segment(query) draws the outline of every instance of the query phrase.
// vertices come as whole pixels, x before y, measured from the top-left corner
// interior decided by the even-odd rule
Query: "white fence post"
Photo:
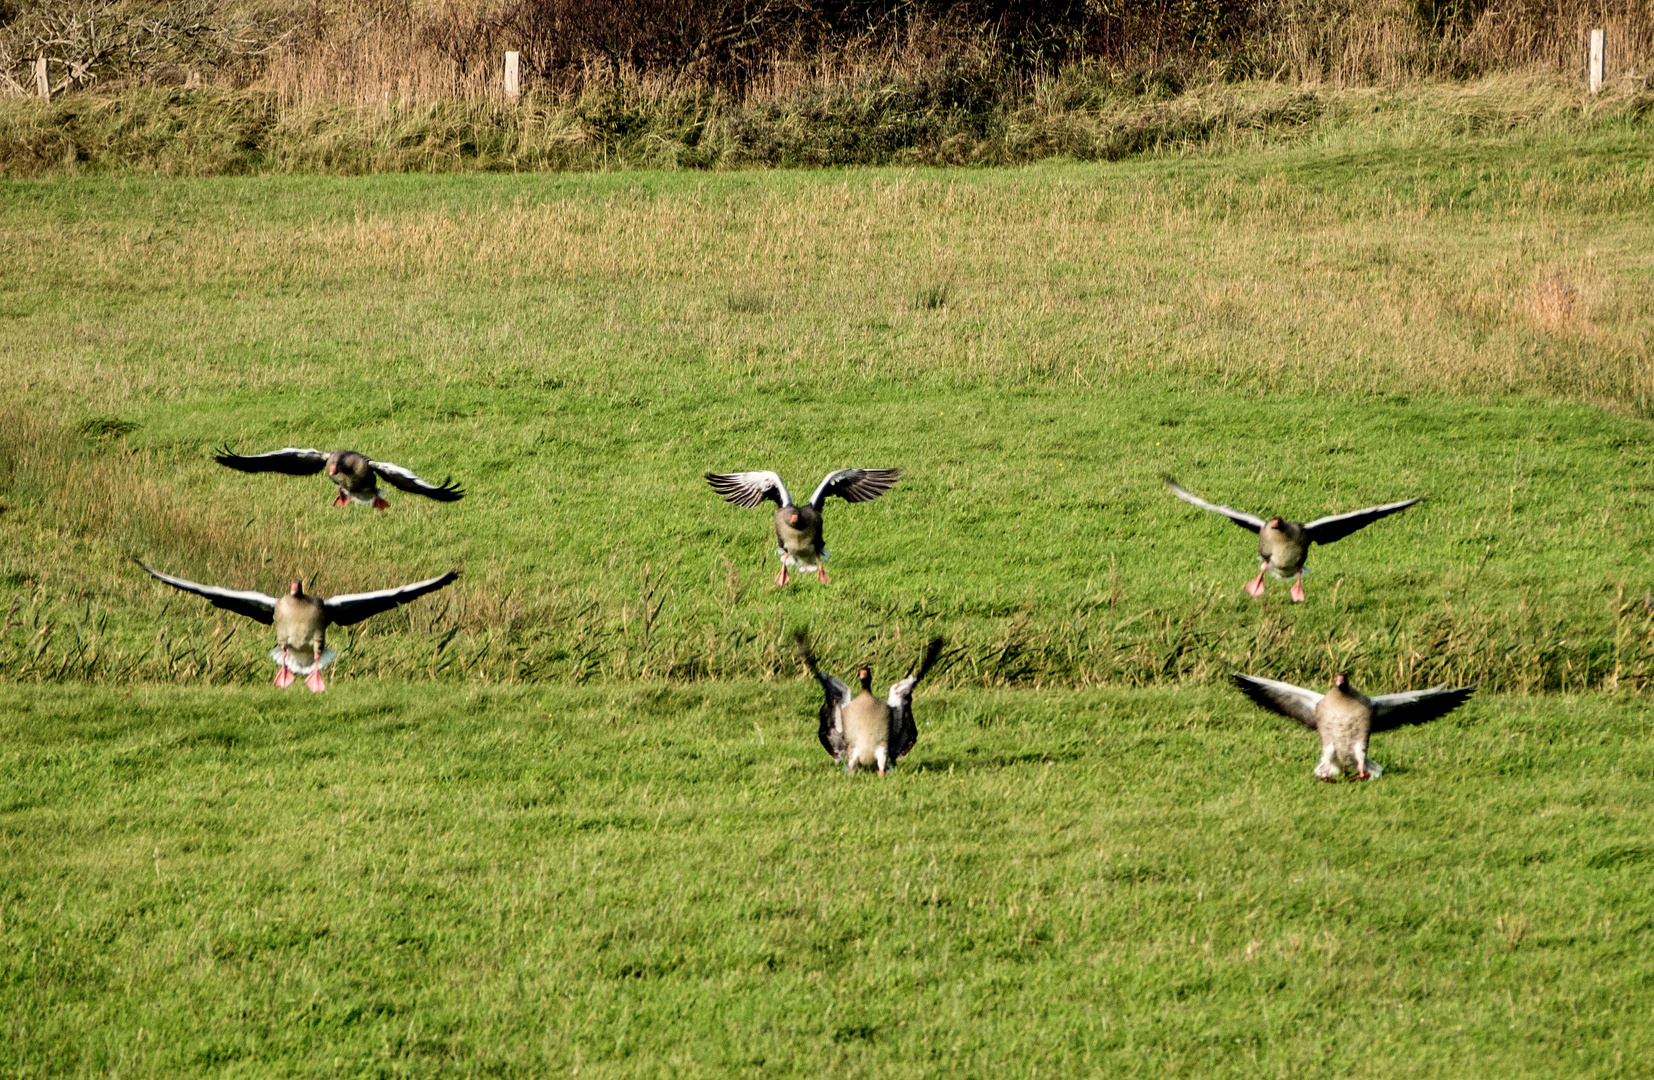
[[[1588,75],[1590,93],[1595,94],[1599,92],[1605,80],[1605,33],[1603,29],[1591,29],[1589,39],[1589,52]]]
[[[49,99],[51,97],[48,66],[48,57],[37,57],[34,63],[34,71],[37,89],[39,96]]]
[[[506,51],[504,55],[504,91],[507,98],[513,100],[519,97],[520,91],[520,53],[516,51]]]

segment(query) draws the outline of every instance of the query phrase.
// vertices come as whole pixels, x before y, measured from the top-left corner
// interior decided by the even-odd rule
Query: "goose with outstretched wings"
[[[1320,736],[1323,756],[1313,774],[1320,779],[1332,781],[1340,775],[1342,766],[1353,765],[1358,779],[1378,778],[1383,770],[1366,755],[1371,734],[1436,720],[1458,708],[1474,693],[1475,686],[1452,688],[1441,687],[1369,697],[1356,690],[1345,673],[1338,673],[1326,695],[1291,684],[1245,674],[1233,674],[1233,682],[1253,702],[1270,711],[1295,720]]]
[[[881,775],[914,747],[918,733],[912,710],[912,696],[918,684],[935,665],[946,643],[940,638],[931,639],[917,667],[890,688],[884,701],[877,698],[871,691],[872,669],[864,664],[858,671],[861,693],[853,695],[844,682],[820,670],[806,633],[798,630],[794,637],[803,662],[822,687],[826,698],[819,712],[818,738],[823,748],[851,774],[858,766],[875,767]]]
[[[214,457],[220,464],[240,471],[253,473],[272,472],[287,475],[310,475],[324,471],[339,490],[333,505],[343,507],[354,503],[382,510],[390,507],[378,483],[382,480],[397,489],[441,502],[454,502],[464,497],[465,492],[448,478],[440,484],[431,484],[408,469],[390,462],[376,461],[352,450],[325,451],[290,447],[262,454],[246,456],[235,454],[225,445]]]
[[[1268,520],[1228,506],[1213,504],[1187,491],[1168,475],[1163,480],[1175,496],[1201,509],[1222,515],[1237,525],[1258,535],[1258,555],[1261,563],[1258,575],[1244,587],[1255,598],[1263,597],[1266,574],[1282,579],[1293,578],[1290,596],[1295,603],[1306,599],[1302,581],[1310,544],[1331,544],[1382,518],[1409,508],[1423,500],[1415,498],[1370,507],[1360,510],[1324,517],[1305,523],[1289,521],[1277,516]]]
[[[278,598],[254,591],[243,591],[205,585],[160,572],[134,560],[147,573],[174,588],[206,598],[212,605],[274,627],[277,643],[270,656],[279,665],[274,684],[283,689],[293,684],[296,675],[305,675],[307,688],[318,694],[327,688],[321,672],[337,655],[325,646],[328,625],[351,625],[447,586],[460,575],[457,568],[439,576],[394,588],[322,598],[305,593],[301,581],[291,581],[287,593]]]
[[[901,469],[843,469],[828,473],[804,506],[795,505],[779,475],[768,470],[725,474],[706,472],[705,479],[727,501],[745,508],[755,508],[766,500],[777,504],[774,521],[782,568],[776,578],[777,586],[785,586],[789,580],[789,569],[796,569],[802,573],[814,572],[822,584],[831,581],[824,564],[830,554],[825,546],[822,523],[823,510],[827,499],[835,496],[851,503],[869,502],[890,490],[901,477]]]

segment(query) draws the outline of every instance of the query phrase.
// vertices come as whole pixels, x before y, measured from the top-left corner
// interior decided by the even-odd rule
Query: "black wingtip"
[[[743,500],[741,487],[729,479],[728,475],[708,471],[703,474],[710,487],[726,501],[744,507],[748,507],[747,503]],[[753,502],[750,506],[755,506],[764,499],[762,495],[758,500]]]
[[[1255,704],[1271,711],[1277,711],[1274,707],[1263,687],[1257,684],[1251,676],[1242,673],[1232,672],[1229,677],[1232,684],[1250,700]]]
[[[464,489],[453,484],[451,476],[447,476],[433,491],[427,494],[436,501],[445,502],[453,502],[458,501],[464,497],[466,493]]]
[[[923,680],[928,673],[932,670],[940,658],[947,643],[945,638],[938,636],[931,639],[928,644],[915,676],[916,680]]]

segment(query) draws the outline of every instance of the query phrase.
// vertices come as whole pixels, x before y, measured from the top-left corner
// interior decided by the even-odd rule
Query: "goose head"
[[[1348,692],[1351,688],[1348,673],[1340,672],[1335,674],[1332,680],[1332,685],[1338,689]]]
[[[787,524],[795,527],[799,525],[801,518],[801,513],[795,506],[787,511]]]
[[[303,589],[301,581],[296,580],[289,582],[288,591],[289,595],[295,597],[299,597],[303,596]]]
[[[872,672],[870,666],[862,666],[858,672],[858,678],[861,687],[864,692],[871,693]]]
[[[1281,517],[1277,516],[1272,518],[1266,523],[1269,528],[1278,530],[1283,526],[1284,521]]]

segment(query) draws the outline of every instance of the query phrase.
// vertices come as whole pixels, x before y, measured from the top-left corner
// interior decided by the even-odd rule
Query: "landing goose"
[[[437,577],[391,589],[321,598],[304,593],[301,581],[291,581],[287,594],[277,598],[254,591],[239,591],[204,585],[168,575],[136,562],[147,573],[172,587],[205,597],[212,605],[275,627],[277,646],[269,654],[279,667],[273,684],[282,689],[292,685],[296,675],[306,675],[306,686],[315,694],[327,689],[321,672],[337,655],[324,644],[328,625],[351,625],[447,586],[459,576],[458,568]]]
[[[1244,587],[1256,599],[1265,592],[1264,580],[1266,573],[1279,579],[1294,578],[1290,594],[1294,603],[1306,600],[1302,580],[1310,543],[1327,544],[1343,538],[1382,518],[1405,509],[1423,500],[1415,498],[1325,517],[1306,523],[1291,522],[1277,516],[1268,520],[1222,505],[1215,505],[1190,493],[1168,475],[1164,480],[1174,495],[1199,508],[1223,515],[1236,524],[1258,535],[1258,552],[1261,563],[1258,576]]]
[[[782,568],[776,579],[777,586],[785,586],[789,580],[789,567],[804,573],[815,572],[822,584],[831,581],[823,565],[830,554],[825,546],[822,528],[822,511],[828,497],[837,496],[852,504],[869,501],[891,489],[902,475],[901,469],[845,469],[828,473],[804,506],[796,506],[778,474],[769,470],[728,474],[706,473],[704,478],[727,501],[746,508],[754,508],[767,499],[776,503],[775,526]]]
[[[842,762],[848,775],[859,766],[876,766],[880,776],[913,747],[918,735],[911,707],[912,692],[938,660],[945,643],[941,637],[931,640],[917,669],[889,688],[887,700],[879,701],[871,691],[872,670],[864,665],[857,672],[862,692],[854,696],[842,681],[820,671],[806,634],[799,630],[794,638],[804,663],[823,688],[826,697],[819,714],[818,741],[836,761]]]
[[[1455,688],[1439,687],[1367,698],[1352,686],[1346,673],[1338,673],[1326,695],[1283,682],[1238,673],[1231,676],[1236,686],[1260,707],[1298,721],[1319,734],[1322,746],[1321,760],[1313,775],[1329,782],[1341,774],[1340,764],[1354,764],[1359,779],[1372,779],[1382,775],[1382,769],[1366,755],[1369,735],[1409,725],[1419,725],[1446,715],[1464,703],[1474,692],[1475,686]]]
[[[447,478],[439,486],[423,480],[410,470],[389,462],[375,461],[352,450],[324,451],[291,447],[258,455],[238,456],[225,445],[214,457],[221,465],[246,472],[274,472],[290,475],[310,475],[324,470],[339,489],[334,505],[342,508],[353,502],[380,510],[389,508],[377,483],[381,479],[398,489],[443,502],[452,502],[463,498],[465,492]]]

